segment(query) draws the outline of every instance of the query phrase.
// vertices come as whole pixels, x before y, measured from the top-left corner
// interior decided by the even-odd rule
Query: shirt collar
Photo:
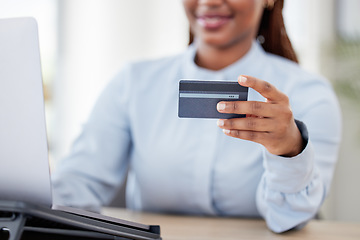
[[[224,80],[232,80],[237,79],[240,74],[249,75],[257,75],[256,72],[260,70],[264,59],[266,55],[266,53],[257,41],[253,41],[252,45],[249,51],[241,58],[237,61],[230,65],[220,70],[211,70],[200,67],[196,65],[194,60],[197,48],[196,48],[195,44],[190,45],[185,53],[183,61],[183,78],[195,79]]]

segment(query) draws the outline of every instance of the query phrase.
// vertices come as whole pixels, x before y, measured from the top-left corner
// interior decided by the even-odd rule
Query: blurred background
[[[128,0],[0,0],[0,18],[31,16],[38,20],[43,75],[45,88],[47,123],[51,163],[60,159],[68,153],[71,143],[78,134],[92,107],[99,93],[125,62],[147,58],[155,58],[178,53],[186,48],[188,39],[188,26],[180,0]],[[360,176],[360,93],[360,0],[287,0],[285,4],[284,17],[288,33],[300,60],[300,64],[309,71],[326,76],[331,81],[339,98],[343,113],[343,140],[330,194],[320,212],[320,218],[329,220],[360,221]]]

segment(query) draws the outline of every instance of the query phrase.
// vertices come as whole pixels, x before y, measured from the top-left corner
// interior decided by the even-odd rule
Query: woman
[[[99,98],[87,123],[74,145],[70,156],[60,163],[53,174],[55,202],[78,207],[100,206],[108,204],[124,178],[126,170],[130,168],[126,192],[127,207],[138,210],[177,213],[226,216],[263,217],[272,231],[281,232],[303,225],[316,214],[328,192],[337,156],[341,132],[339,106],[330,85],[322,78],[303,71],[296,63],[296,57],[286,34],[282,18],[283,0],[182,0],[195,40],[184,53],[163,59],[133,63],[125,67],[110,83]],[[221,102],[216,106],[219,112],[247,114],[246,118],[224,120],[178,119],[177,112],[178,80],[185,78],[210,79],[238,79],[241,85],[250,87],[247,102]]]

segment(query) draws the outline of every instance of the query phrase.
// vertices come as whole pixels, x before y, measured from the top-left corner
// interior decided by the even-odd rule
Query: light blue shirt
[[[281,232],[303,224],[316,214],[329,190],[338,153],[338,149],[341,136],[341,115],[338,103],[330,84],[323,78],[305,72],[297,64],[265,52],[258,43],[254,42],[251,49],[242,59],[219,71],[212,71],[198,67],[194,62],[196,47],[191,45],[183,54],[157,60],[145,61],[129,64],[112,80],[99,98],[81,134],[75,142],[70,155],[58,164],[53,175],[53,191],[55,203],[82,207],[106,205],[111,201],[117,189],[124,179],[127,168],[130,167],[126,195],[127,207],[136,210],[188,214],[253,217],[264,217],[270,229],[276,232]],[[270,82],[289,97],[295,119],[302,121],[306,125],[309,136],[308,144],[302,153],[292,158],[288,158],[272,155],[260,144],[226,136],[217,125],[215,119],[178,119],[178,80],[184,78],[234,80],[241,74],[250,75]],[[264,101],[263,97],[253,90],[249,90],[249,100]]]

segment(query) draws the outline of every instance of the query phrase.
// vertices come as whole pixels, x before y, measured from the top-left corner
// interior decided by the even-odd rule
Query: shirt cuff
[[[304,189],[309,183],[313,177],[314,171],[314,153],[311,142],[308,136],[308,132],[305,124],[300,121],[295,120],[303,138],[305,147],[303,151],[299,155],[292,157],[284,157],[276,155],[270,153],[266,150],[263,151],[264,159],[265,177],[266,183],[269,189],[285,193],[295,193],[300,191]]]

